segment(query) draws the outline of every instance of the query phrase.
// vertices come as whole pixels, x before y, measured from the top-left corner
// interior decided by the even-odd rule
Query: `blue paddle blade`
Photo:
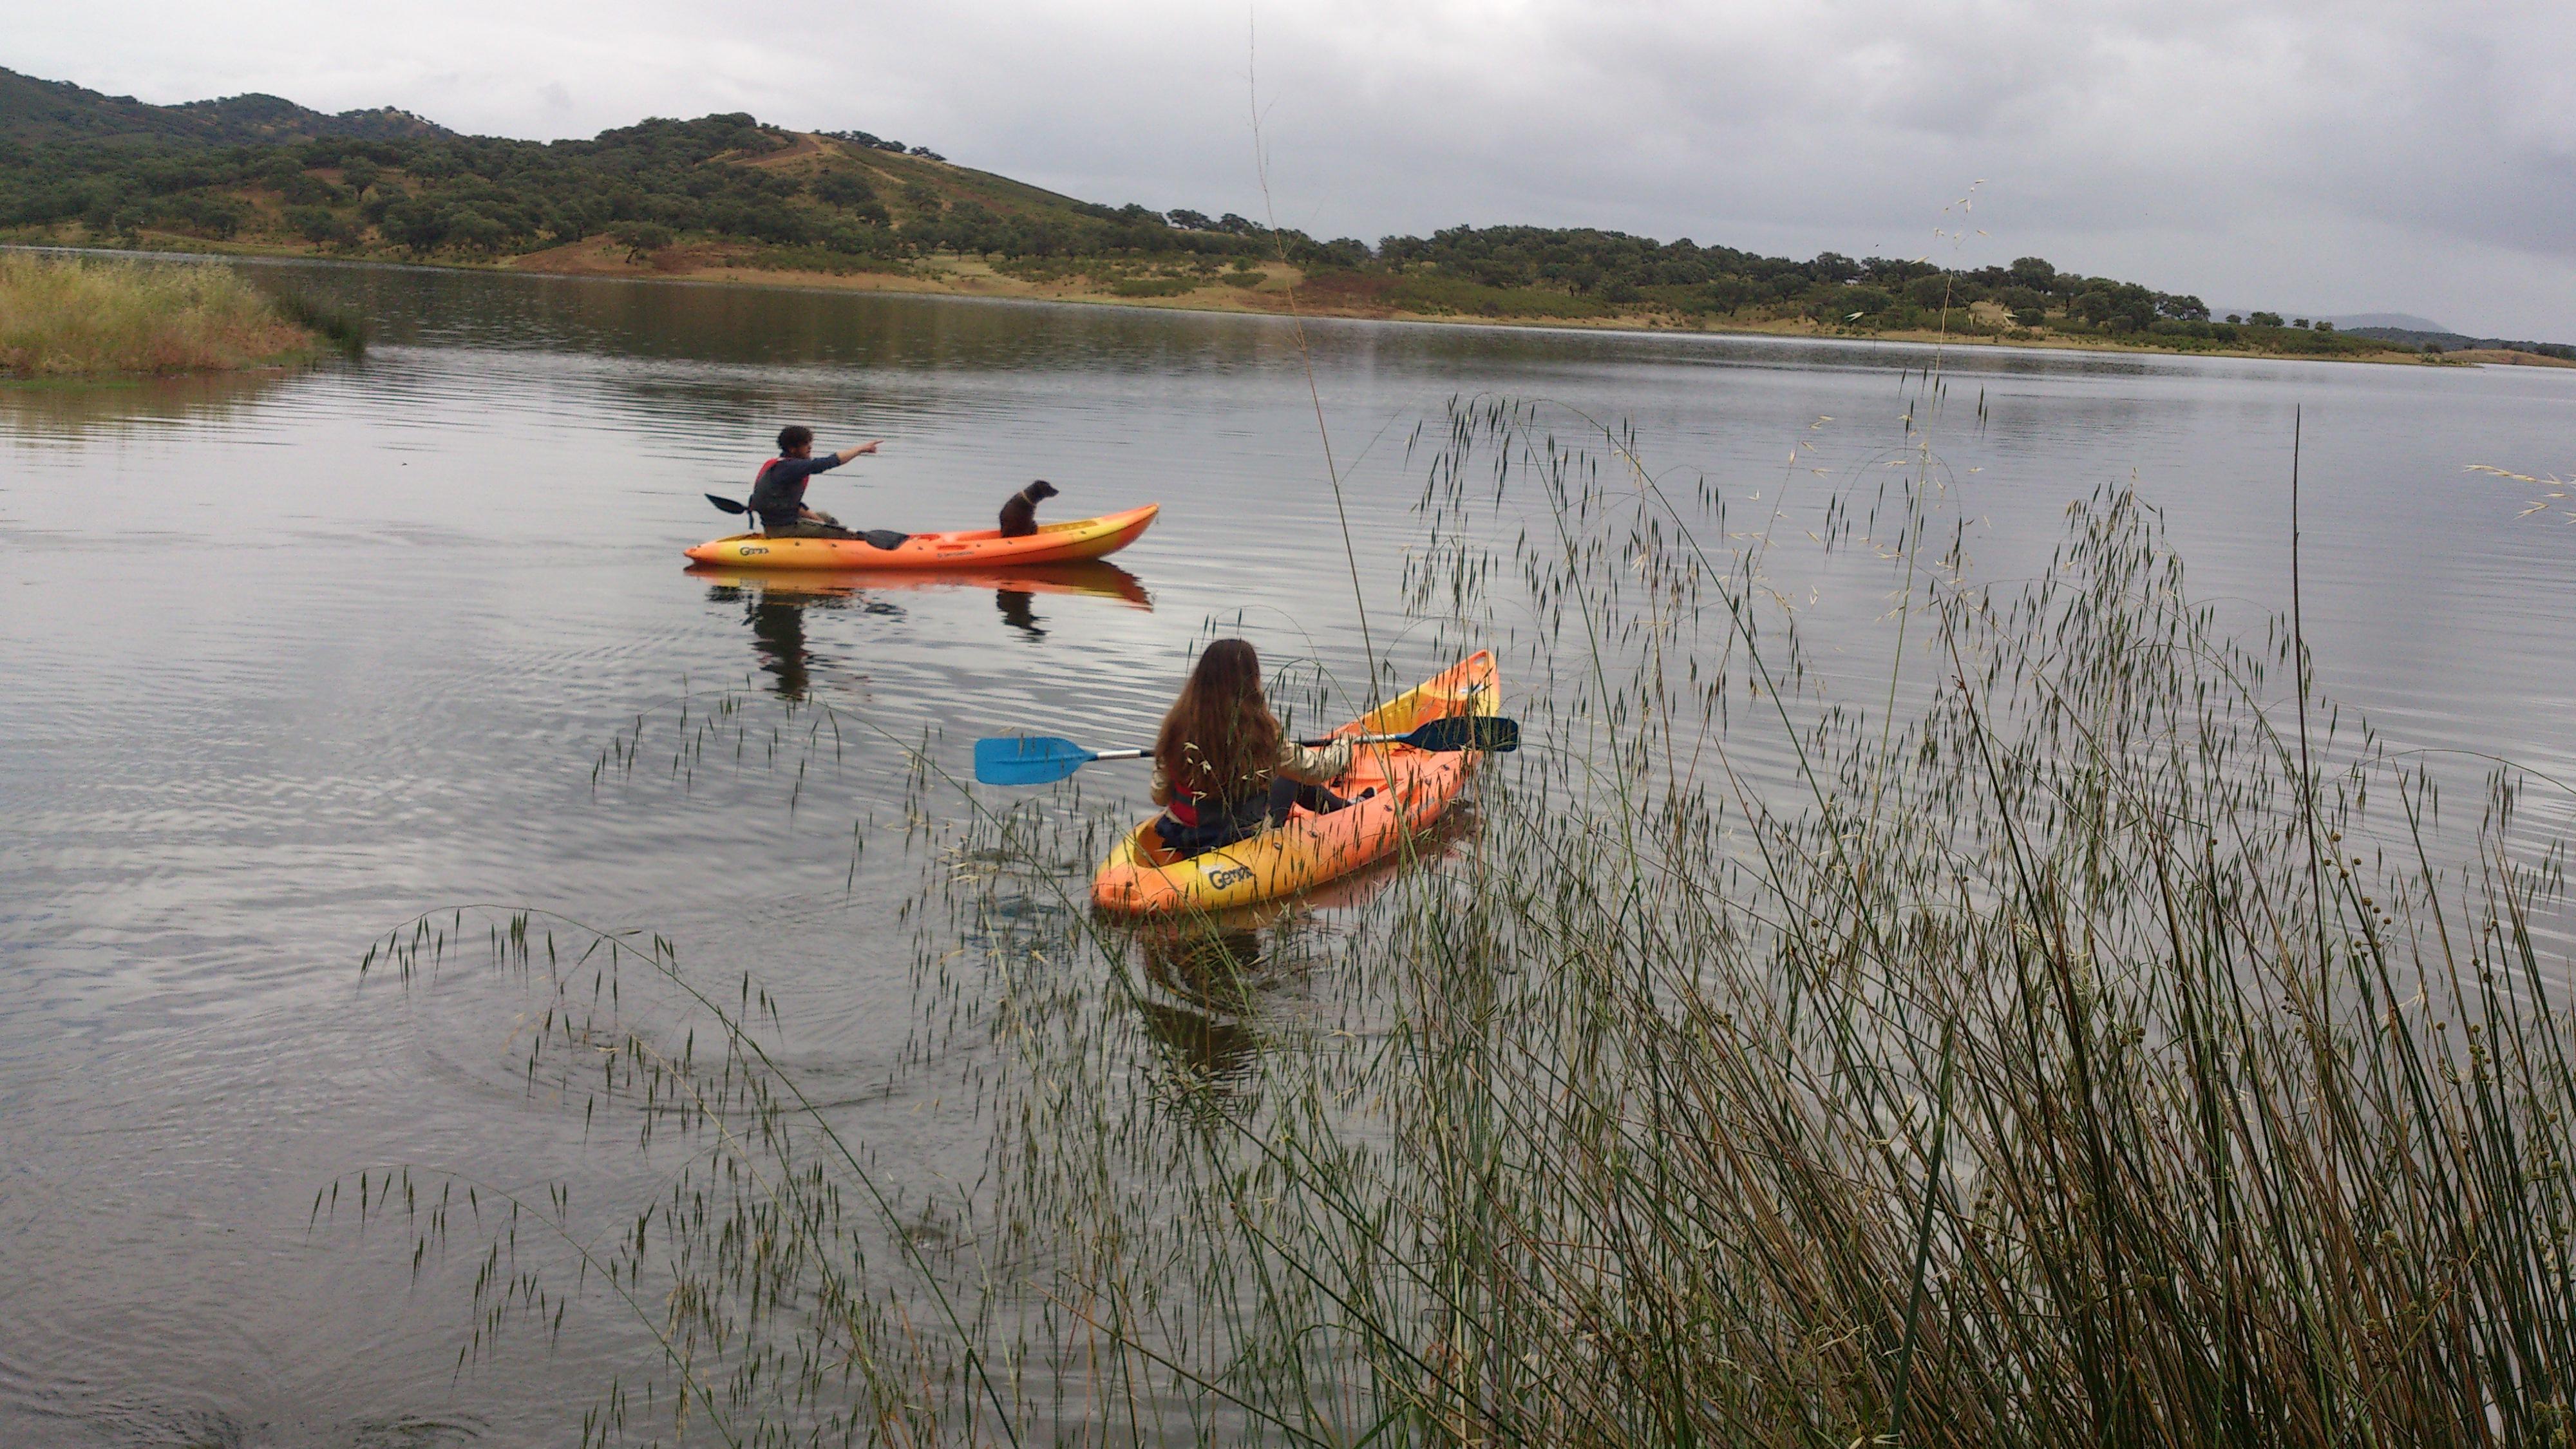
[[[975,775],[978,782],[991,785],[1042,785],[1064,780],[1094,758],[1094,754],[1068,739],[1045,737],[1000,737],[979,739],[975,746]]]

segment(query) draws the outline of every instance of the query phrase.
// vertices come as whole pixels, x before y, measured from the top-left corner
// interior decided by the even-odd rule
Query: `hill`
[[[2359,331],[2372,328],[2386,328],[2440,333],[2450,331],[2440,323],[2413,314],[2397,313],[2365,313],[2340,316],[2325,319],[2348,331]]]
[[[2497,352],[2526,354],[2566,362],[2576,362],[2576,346],[2496,338],[2480,338],[2449,331],[2386,326],[2353,328],[2352,334],[2381,340],[2431,353]]]
[[[1085,202],[859,131],[798,133],[740,114],[643,121],[586,139],[546,143],[460,135],[396,109],[325,114],[265,95],[162,107],[0,71],[0,237],[75,245],[188,246],[408,259],[574,273],[844,279],[857,285],[1260,310],[1299,308],[1342,315],[1440,317],[1859,335],[1925,335],[2077,345],[2332,356],[2411,353],[2406,340],[2288,324],[2268,313],[2218,320],[2198,298],[2061,270],[2039,258],[1963,272],[1917,260],[1820,254],[1805,261],[1586,228],[1456,227],[1422,237],[1321,240],[1229,215]]]
[[[47,81],[0,68],[0,140],[28,145],[74,141],[240,145],[292,142],[328,135],[387,140],[452,136],[447,129],[392,107],[327,115],[272,95],[251,94],[163,107],[94,91],[66,82]]]

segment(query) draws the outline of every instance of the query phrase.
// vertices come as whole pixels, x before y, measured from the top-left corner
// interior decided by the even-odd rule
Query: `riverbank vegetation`
[[[227,266],[87,260],[19,253],[0,255],[0,378],[59,378],[231,371],[296,362],[312,356],[327,343],[353,348],[363,339],[354,321],[311,305],[281,301],[255,288]]]
[[[1432,436],[1406,628],[1423,657],[1378,667],[1381,689],[1480,643],[1508,643],[1503,678],[1530,745],[1486,763],[1475,807],[1328,911],[1128,925],[1089,912],[1084,875],[1128,817],[1075,791],[907,811],[883,844],[915,861],[914,1028],[899,1061],[797,1067],[796,1014],[762,992],[757,957],[686,969],[667,942],[515,916],[422,920],[369,957],[431,992],[426,965],[472,943],[524,985],[524,1080],[597,1138],[628,1130],[655,1155],[647,1197],[609,1204],[378,1174],[333,1192],[412,1223],[403,1251],[481,1307],[474,1349],[622,1322],[642,1356],[583,1425],[602,1444],[698,1431],[721,1443],[1482,1445],[2553,1444],[2565,1438],[2576,1371],[2576,1105],[2562,853],[2509,770],[2446,802],[2427,766],[2315,694],[2296,614],[2233,633],[2199,600],[2147,501],[2113,488],[2072,509],[2062,545],[2006,586],[1978,582],[1925,435],[1941,391],[1912,392],[1905,450],[1855,465],[1886,479],[1814,498],[1772,544],[1773,491],[1671,486],[1634,434],[1553,408],[1460,404]],[[829,757],[865,729],[742,696],[624,736],[600,759],[609,788],[644,788],[803,736]],[[940,1102],[989,1146],[936,1172],[916,1158]],[[1893,636],[1857,673],[1826,617]],[[909,750],[917,790],[949,793],[938,749]],[[1809,586],[1839,578],[1868,597],[1836,617]],[[1325,714],[1311,671],[1273,691]]]
[[[948,162],[933,151],[858,132],[796,133],[739,114],[645,121],[585,140],[544,143],[457,135],[400,112],[313,113],[268,96],[158,108],[56,85],[43,92],[45,119],[0,128],[0,234],[71,245],[237,249],[639,275],[864,275],[869,285],[974,291],[978,274],[1052,295],[1270,311],[1295,306],[1329,314],[1899,335],[2335,357],[2415,355],[2409,343],[2287,323],[2277,317],[2213,318],[2198,298],[2061,270],[2039,258],[1961,272],[1920,260],[1822,255],[1801,260],[1584,228],[1457,227],[1422,236],[1324,240],[1228,214],[1095,204]]]

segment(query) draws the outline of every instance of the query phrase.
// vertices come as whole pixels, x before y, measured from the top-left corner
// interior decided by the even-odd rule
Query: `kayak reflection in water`
[[[832,516],[804,506],[805,489],[812,476],[878,450],[881,439],[817,458],[812,455],[814,433],[803,425],[789,425],[778,434],[779,456],[768,461],[759,471],[748,502],[748,511],[758,518],[764,534],[773,537],[850,539],[861,536],[843,526]]]
[[[1289,740],[1264,699],[1260,662],[1252,645],[1241,639],[1220,639],[1208,645],[1162,725],[1155,744],[1152,799],[1166,808],[1154,830],[1168,849],[1185,858],[1242,840],[1286,821],[1294,805],[1322,815],[1350,804],[1323,786],[1352,769],[1353,747],[1345,739],[1317,749]]]

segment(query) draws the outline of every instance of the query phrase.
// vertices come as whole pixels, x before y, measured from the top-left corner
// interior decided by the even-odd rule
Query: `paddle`
[[[892,550],[900,547],[911,535],[888,530],[854,530],[857,537],[881,550]],[[710,493],[704,495],[709,502],[725,513],[745,516],[749,511],[745,504]]]
[[[1089,750],[1066,738],[1017,736],[978,739],[975,748],[975,774],[979,783],[998,785],[1040,785],[1061,781],[1092,761],[1152,758],[1151,749]],[[1520,728],[1516,720],[1491,716],[1457,716],[1434,720],[1407,733],[1338,737],[1356,743],[1400,744],[1432,752],[1486,751],[1507,752],[1517,749]],[[1338,739],[1304,741],[1311,747],[1337,743]]]

